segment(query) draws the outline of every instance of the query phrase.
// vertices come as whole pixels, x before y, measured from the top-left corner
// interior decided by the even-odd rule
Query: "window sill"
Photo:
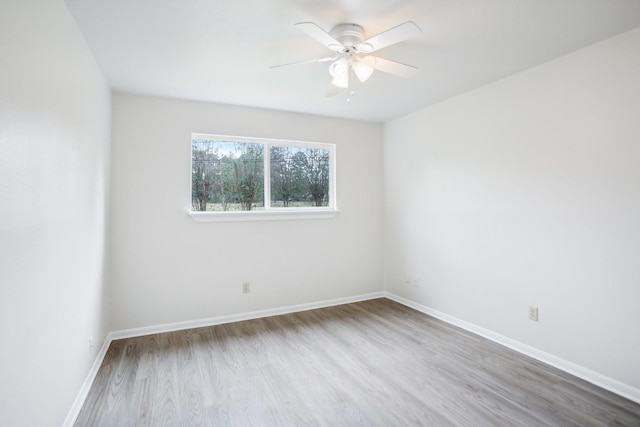
[[[256,211],[240,212],[189,212],[189,216],[196,222],[224,222],[247,221],[294,220],[327,219],[335,217],[341,211],[334,209],[289,209],[285,210]]]

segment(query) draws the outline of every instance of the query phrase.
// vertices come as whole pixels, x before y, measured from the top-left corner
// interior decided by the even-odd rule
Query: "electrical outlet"
[[[242,285],[242,292],[245,293],[249,293],[250,291],[250,282],[244,282]]]
[[[93,352],[94,344],[92,335],[90,338],[89,336],[89,350],[90,354]]]
[[[529,319],[533,321],[538,321],[538,307],[533,306],[529,306]]]
[[[420,281],[418,276],[412,275],[408,273],[407,273],[405,277],[404,283],[408,286],[419,287],[420,285]]]

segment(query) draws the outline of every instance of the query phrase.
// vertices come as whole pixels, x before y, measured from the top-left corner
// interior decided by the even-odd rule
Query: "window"
[[[336,214],[335,197],[335,145],[327,144],[196,134],[192,134],[191,216],[196,220],[209,221],[248,219],[314,218],[332,216]]]

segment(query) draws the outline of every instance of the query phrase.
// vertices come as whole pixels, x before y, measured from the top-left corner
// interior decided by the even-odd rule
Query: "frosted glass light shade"
[[[349,70],[349,65],[348,61],[344,58],[340,58],[331,64],[329,68],[329,73],[333,78],[337,78],[344,75],[347,75]]]
[[[350,73],[346,72],[345,73],[334,77],[331,82],[333,85],[342,88],[348,88],[349,86],[349,74]]]
[[[374,70],[373,66],[375,63],[375,58],[370,56],[361,59],[353,64],[353,68],[354,72],[359,80],[363,83],[369,79],[372,74]]]
[[[331,83],[335,86],[342,88],[348,88],[349,84],[350,64],[348,60],[344,58],[340,58],[331,64],[329,68],[329,72],[332,78]]]

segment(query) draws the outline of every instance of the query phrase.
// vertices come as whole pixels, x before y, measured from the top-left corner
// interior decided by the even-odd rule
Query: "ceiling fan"
[[[334,96],[343,88],[350,89],[354,75],[361,82],[365,82],[375,70],[406,78],[411,77],[418,69],[412,66],[389,60],[369,54],[385,47],[407,40],[420,34],[421,30],[414,22],[408,21],[369,38],[365,39],[364,29],[359,25],[351,23],[338,24],[328,33],[313,22],[303,22],[295,24],[295,26],[333,51],[335,55],[306,61],[278,65],[271,68],[319,62],[330,62],[329,71],[331,78],[327,96]]]

